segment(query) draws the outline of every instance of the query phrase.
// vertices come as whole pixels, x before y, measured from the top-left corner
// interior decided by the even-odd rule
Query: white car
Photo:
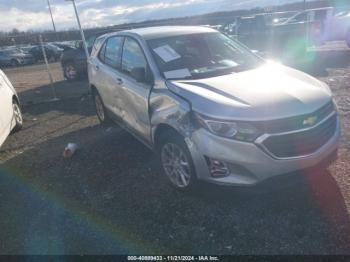
[[[19,100],[16,92],[14,88],[9,80],[4,73],[0,69],[0,104],[1,108],[0,113],[0,146],[2,145],[8,136],[12,132],[18,131],[22,128],[23,120],[21,112]]]

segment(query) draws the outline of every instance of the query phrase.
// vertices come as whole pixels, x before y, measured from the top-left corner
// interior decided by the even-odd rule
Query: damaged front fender
[[[150,96],[149,106],[150,112],[150,118],[152,130],[152,141],[155,146],[157,136],[157,129],[161,126],[165,125],[176,130],[180,134],[185,138],[190,137],[192,132],[194,128],[192,122],[192,113],[191,106],[190,102],[185,99],[178,96],[165,87],[163,88],[154,88]]]

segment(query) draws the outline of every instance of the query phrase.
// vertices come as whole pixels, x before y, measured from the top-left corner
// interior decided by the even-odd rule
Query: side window
[[[133,39],[129,38],[126,38],[124,45],[123,51],[122,62],[122,71],[125,73],[130,75],[131,71],[135,68],[141,68],[145,69],[145,73],[147,69],[147,62],[142,50],[138,43]]]
[[[120,58],[120,54],[122,43],[123,38],[121,37],[110,37],[106,42],[99,55],[100,59],[106,64],[114,68],[118,68],[120,63],[119,64]]]
[[[295,22],[303,22],[308,20],[308,14],[306,13],[302,13],[295,17]]]
[[[110,66],[114,68],[118,68],[119,66],[119,56],[122,44],[122,38],[120,37],[113,37],[108,39],[106,44],[105,51],[105,63]]]
[[[321,10],[317,12],[315,12],[315,18],[313,18],[317,21],[324,20],[327,18],[327,10]]]
[[[290,23],[296,23],[303,22],[307,21],[308,17],[308,13],[304,12],[300,13],[289,19],[288,18],[289,22]]]

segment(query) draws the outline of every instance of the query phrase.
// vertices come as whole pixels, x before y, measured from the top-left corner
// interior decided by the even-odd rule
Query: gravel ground
[[[4,70],[5,73],[9,78],[19,94],[20,94],[21,102],[24,105],[46,102],[55,98],[55,94],[54,94],[47,69],[45,64],[38,64],[36,65],[19,67],[17,68],[8,68]],[[50,63],[49,67],[53,80],[56,97],[62,99],[77,97],[88,92],[86,80],[71,82],[65,81],[60,63]]]
[[[328,77],[321,78],[330,84],[339,106],[343,128],[339,158],[328,170],[309,170],[274,179],[250,188],[230,188],[204,185],[201,191],[194,194],[180,193],[170,187],[159,171],[156,158],[151,152],[126,132],[117,127],[107,128],[99,125],[89,96],[75,97],[84,93],[85,82],[80,83],[73,98],[52,103],[28,104],[24,107],[24,130],[9,137],[0,151],[0,254],[7,254],[174,254],[350,254],[350,224],[349,220],[350,200],[350,69],[331,69]],[[23,83],[19,75],[8,73],[23,97],[31,89],[31,95],[27,95],[28,101],[35,101],[39,95],[34,86],[18,88],[18,83]],[[79,149],[73,157],[66,161],[62,156],[65,145],[70,142],[78,143]],[[77,85],[64,83],[59,79],[54,79],[59,83],[73,87]],[[47,82],[43,81],[36,86],[46,86]]]

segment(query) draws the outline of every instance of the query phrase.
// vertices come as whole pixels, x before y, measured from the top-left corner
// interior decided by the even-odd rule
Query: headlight
[[[210,132],[221,137],[230,138],[242,141],[251,142],[256,141],[254,140],[262,134],[256,127],[249,123],[245,122],[236,122],[222,121],[207,119],[202,116],[197,114],[196,116],[198,124],[202,127],[206,129]]]
[[[215,121],[207,120],[209,121],[205,121],[206,126],[208,130],[214,134],[221,136],[228,137],[232,137],[237,134],[237,127],[236,123],[227,123]]]

